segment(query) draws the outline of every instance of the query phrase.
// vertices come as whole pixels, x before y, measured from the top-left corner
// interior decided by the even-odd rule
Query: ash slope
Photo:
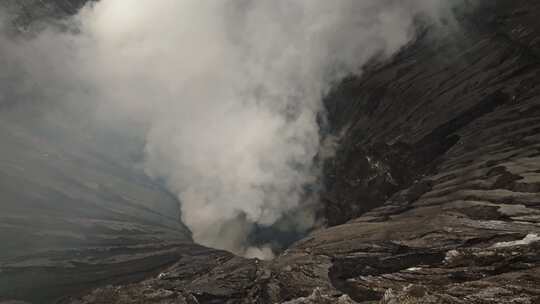
[[[0,78],[0,300],[17,299],[38,303],[48,303],[62,297],[110,283],[123,283],[140,280],[172,264],[184,253],[207,251],[203,247],[193,244],[189,230],[179,221],[180,211],[176,198],[135,168],[132,153],[138,149],[134,144],[123,141],[122,136],[97,129],[89,129],[77,119],[70,121],[60,114],[49,111],[45,101],[20,98],[12,88],[17,85],[3,73]],[[7,1],[0,1],[1,8],[6,7],[19,17],[12,22],[19,27],[26,27],[35,21],[61,17],[77,10],[83,1]]]
[[[537,303],[540,299],[540,123],[540,89],[537,85],[540,72],[540,24],[536,17],[540,12],[540,5],[526,0],[483,1],[479,9],[462,18],[464,30],[460,36],[433,37],[429,31],[388,64],[372,67],[362,78],[352,78],[342,83],[328,99],[330,119],[336,134],[340,134],[340,151],[326,170],[328,191],[325,195],[326,216],[333,227],[316,232],[294,245],[272,262],[242,259],[218,252],[208,255],[184,256],[159,276],[136,284],[99,289],[71,303],[277,303],[289,301],[293,303],[379,303],[399,303],[403,301],[423,303]]]

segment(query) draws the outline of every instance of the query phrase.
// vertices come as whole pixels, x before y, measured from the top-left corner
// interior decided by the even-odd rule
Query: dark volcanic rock
[[[526,1],[500,1],[482,8],[464,22],[463,34],[438,37],[428,34],[400,54],[390,63],[367,72],[364,77],[348,79],[328,100],[330,118],[340,136],[340,150],[334,162],[327,198],[329,224],[349,223],[312,234],[310,241],[297,243],[295,248],[309,248],[311,253],[333,258],[329,276],[333,287],[349,295],[356,301],[379,300],[392,289],[395,299],[406,296],[407,288],[423,290],[426,303],[537,303],[539,294],[539,229],[540,190],[536,186],[539,178],[540,112],[539,90],[536,86],[540,63],[535,47],[513,36],[519,32],[531,36],[540,29],[540,24],[528,17],[539,12],[540,6]]]
[[[74,14],[88,2],[94,1],[92,0],[49,0],[45,1],[41,0],[2,0],[0,3],[2,10],[6,10],[12,16],[16,16],[13,20],[14,24],[25,27],[33,23],[45,21],[52,21]]]

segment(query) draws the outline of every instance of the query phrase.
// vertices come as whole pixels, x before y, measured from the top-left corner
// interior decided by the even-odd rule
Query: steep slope
[[[72,303],[161,303],[174,300],[178,303],[316,303],[342,302],[425,303],[537,303],[540,299],[540,130],[539,47],[540,22],[536,20],[540,5],[525,0],[473,2],[480,5],[460,19],[461,31],[444,33],[428,31],[389,63],[370,67],[362,77],[345,80],[327,99],[330,121],[339,140],[340,148],[335,159],[327,167],[326,216],[331,227],[317,231],[294,245],[271,263],[253,260],[212,258],[208,268],[193,270],[184,259],[158,276],[135,285],[99,289]]]
[[[0,299],[20,299],[41,303],[109,282],[123,282],[143,278],[176,261],[182,252],[203,249],[192,244],[191,233],[179,220],[180,213],[178,201],[161,186],[152,181],[136,167],[132,151],[139,149],[135,144],[126,142],[120,135],[105,132],[97,128],[89,128],[75,117],[70,121],[62,117],[62,112],[49,111],[52,107],[41,100],[29,100],[12,90],[13,82],[25,79],[14,79],[3,73],[0,79]],[[27,21],[63,16],[76,10],[82,2],[59,1],[55,2],[35,1],[2,1],[1,5],[5,5],[18,14],[15,23],[19,26],[28,25]],[[2,56],[0,47],[0,64],[7,64]]]
[[[177,246],[192,243],[189,231],[179,222],[178,202],[169,194],[142,174],[115,161],[113,157],[74,139],[60,135],[61,130],[52,131],[45,125],[34,125],[29,128],[27,120],[22,126],[14,121],[14,112],[0,115],[0,139],[2,146],[0,153],[0,186],[2,197],[0,208],[0,269],[0,296],[33,299],[43,299],[61,295],[71,288],[78,289],[80,284],[85,284],[115,276],[130,276],[162,266],[174,260]]]

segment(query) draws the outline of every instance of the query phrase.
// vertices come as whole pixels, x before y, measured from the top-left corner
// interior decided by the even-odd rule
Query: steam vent
[[[540,2],[529,0],[215,0],[0,0],[0,304],[254,304],[376,304],[444,303],[449,304],[540,304]]]

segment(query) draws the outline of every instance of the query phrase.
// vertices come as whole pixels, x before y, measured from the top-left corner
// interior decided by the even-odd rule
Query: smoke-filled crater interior
[[[191,238],[198,244],[229,251],[240,256],[270,259],[310,232],[327,224],[321,203],[325,186],[324,167],[339,148],[340,134],[336,134],[328,124],[325,98],[340,81],[351,75],[361,75],[366,65],[387,60],[416,37],[420,25],[448,22],[453,1],[431,0],[295,0],[207,0],[103,0],[58,4],[42,7],[38,1],[3,1],[0,5],[0,60],[2,67],[0,98],[4,142],[13,143],[2,154],[6,164],[17,178],[42,190],[34,196],[19,199],[33,202],[29,205],[6,204],[9,213],[38,216],[35,225],[46,224],[42,214],[57,219],[55,237],[43,238],[39,246],[54,247],[78,238],[83,242],[86,231],[107,221],[116,223],[106,229],[145,230],[143,224],[127,224],[126,215],[143,218],[146,225],[158,221],[166,230],[186,226],[189,232],[167,234],[170,239]],[[79,224],[68,233],[61,227],[74,221]],[[35,179],[27,180],[28,171]]]

